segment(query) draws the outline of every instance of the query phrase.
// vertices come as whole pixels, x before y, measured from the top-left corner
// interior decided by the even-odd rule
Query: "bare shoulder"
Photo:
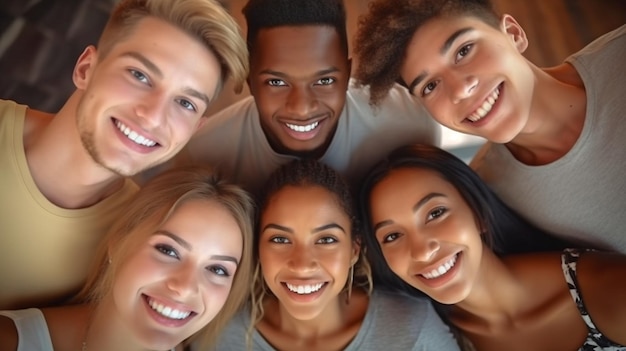
[[[49,331],[52,343],[56,349],[69,349],[73,345],[80,343],[75,338],[79,337],[84,328],[87,323],[90,310],[87,305],[69,305],[42,309]]]
[[[619,294],[623,297],[626,297],[626,255],[609,252],[600,252],[594,251],[581,254],[577,267],[577,273],[579,282],[583,289],[592,291],[596,288],[607,291],[602,294],[614,293]]]
[[[12,319],[5,316],[0,316],[0,351],[13,351],[17,350],[18,342],[18,336],[16,327]]]
[[[548,279],[554,279],[555,275],[562,278],[563,276],[561,265],[561,252],[556,251],[554,252],[548,252],[526,253],[509,255],[502,258],[502,260],[514,274],[518,274],[518,277],[522,277],[527,276],[533,279],[538,279],[545,276]]]
[[[592,319],[600,331],[611,340],[626,345],[626,336],[623,332],[626,328],[626,256],[617,253],[595,252],[589,252],[581,255],[577,267],[577,273],[580,291],[586,308]]]

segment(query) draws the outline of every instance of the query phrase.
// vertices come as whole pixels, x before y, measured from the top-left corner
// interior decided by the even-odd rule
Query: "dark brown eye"
[[[441,216],[445,213],[446,213],[447,209],[443,207],[438,207],[429,212],[427,220],[429,221],[437,218]]]
[[[179,256],[176,250],[172,247],[168,245],[162,244],[158,244],[154,246],[156,250],[165,255],[175,258],[179,258]]]
[[[433,81],[434,82],[429,82],[429,83],[425,85],[422,91],[422,96],[425,96],[429,94],[436,88],[437,84],[437,83]]]

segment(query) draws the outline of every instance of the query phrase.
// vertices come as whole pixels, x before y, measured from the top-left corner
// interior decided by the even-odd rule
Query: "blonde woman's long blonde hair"
[[[192,337],[188,342],[197,340],[199,346],[206,347],[212,345],[226,324],[239,309],[249,295],[253,267],[252,256],[254,204],[249,194],[238,186],[230,183],[208,168],[193,166],[163,172],[151,180],[131,199],[122,215],[113,225],[97,249],[94,261],[85,285],[77,296],[76,301],[98,304],[104,297],[110,294],[118,272],[133,254],[171,215],[180,205],[190,200],[204,200],[216,202],[228,210],[239,226],[243,241],[241,260],[236,271],[230,293],[223,307],[211,322]]]

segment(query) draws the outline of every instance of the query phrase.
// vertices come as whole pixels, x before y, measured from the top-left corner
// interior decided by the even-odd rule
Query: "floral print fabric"
[[[562,256],[562,267],[567,284],[571,295],[580,313],[582,318],[587,326],[589,332],[584,343],[579,349],[579,351],[626,351],[626,346],[617,344],[613,342],[603,335],[594,324],[591,317],[587,311],[578,289],[578,283],[576,270],[577,262],[581,253],[590,250],[568,249],[564,249]]]

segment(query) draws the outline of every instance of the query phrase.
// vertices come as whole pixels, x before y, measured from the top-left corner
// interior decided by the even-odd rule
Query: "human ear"
[[[528,40],[526,35],[521,25],[510,15],[506,14],[502,16],[500,26],[502,31],[509,37],[519,53],[523,53],[527,49],[528,45]]]
[[[352,252],[351,263],[349,264],[354,265],[358,261],[360,254],[361,247],[361,243],[360,240],[354,240],[352,244]]]
[[[89,45],[83,52],[79,57],[75,66],[74,69],[72,78],[76,88],[83,90],[87,87],[95,66],[97,62],[97,52],[95,46]]]

